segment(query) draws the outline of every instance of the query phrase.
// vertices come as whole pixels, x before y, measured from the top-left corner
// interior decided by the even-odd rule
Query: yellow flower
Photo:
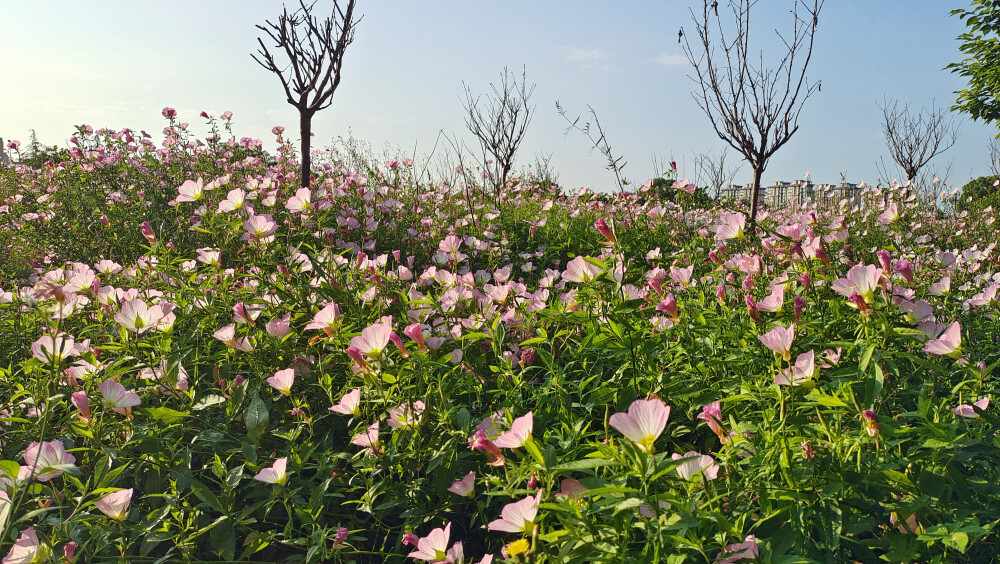
[[[506,552],[509,556],[513,556],[521,554],[527,552],[530,546],[528,539],[519,539],[508,544],[505,548]]]

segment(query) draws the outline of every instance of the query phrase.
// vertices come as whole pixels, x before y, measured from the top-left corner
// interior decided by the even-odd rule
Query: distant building
[[[864,187],[844,181],[837,185],[829,184],[814,184],[808,179],[789,182],[783,181],[777,181],[770,186],[763,187],[758,195],[758,205],[763,205],[774,208],[792,206],[801,206],[813,201],[822,202],[831,201],[835,203],[843,199],[859,201]],[[730,185],[722,189],[720,196],[725,199],[729,199],[749,202],[751,198],[753,185]]]

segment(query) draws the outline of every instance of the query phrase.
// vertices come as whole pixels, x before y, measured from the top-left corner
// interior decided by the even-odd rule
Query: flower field
[[[0,550],[5,562],[82,561],[466,562],[985,562],[1000,552],[1000,415],[992,403],[1000,357],[1000,253],[993,209],[947,214],[893,185],[863,198],[767,211],[753,227],[735,203],[699,204],[684,180],[668,199],[652,188],[617,195],[567,190],[527,175],[511,180],[500,203],[473,190],[431,181],[413,161],[361,162],[330,150],[316,153],[312,189],[300,188],[294,151],[277,127],[274,157],[261,141],[233,136],[229,115],[209,120],[214,135],[198,141],[167,111],[162,142],[141,133],[80,128],[69,149],[45,161],[0,166]]]

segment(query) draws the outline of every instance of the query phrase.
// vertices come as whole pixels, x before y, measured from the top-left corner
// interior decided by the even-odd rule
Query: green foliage
[[[969,87],[957,92],[957,101],[952,109],[968,113],[974,119],[988,121],[1000,126],[1000,61],[1000,3],[996,0],[972,0],[969,8],[952,10],[951,15],[959,17],[967,26],[967,31],[957,37],[962,42],[959,48],[966,56],[962,61],[950,64],[946,68],[968,79]]]
[[[890,188],[883,196],[899,205],[898,217],[882,218],[883,206],[832,203],[801,210],[771,210],[754,239],[713,233],[730,215],[661,181],[635,194],[563,193],[547,181],[511,183],[500,205],[413,178],[410,165],[348,169],[330,153],[319,155],[315,188],[301,193],[290,151],[279,137],[278,159],[268,163],[255,143],[187,149],[183,131],[175,130],[167,147],[146,156],[113,140],[87,140],[131,156],[118,162],[98,163],[92,149],[73,152],[63,168],[0,170],[4,214],[31,238],[0,229],[6,253],[36,260],[22,278],[13,265],[0,276],[0,394],[4,401],[0,488],[11,501],[0,514],[0,554],[30,525],[55,556],[71,541],[89,560],[160,561],[407,562],[415,547],[403,545],[406,532],[422,537],[450,523],[450,543],[462,541],[467,564],[507,547],[511,562],[587,562],[714,561],[740,543],[769,562],[984,561],[1000,550],[995,531],[1000,519],[1000,416],[980,398],[997,398],[998,344],[996,230],[985,215],[948,216],[908,204]],[[648,397],[671,406],[666,429],[650,444],[634,444],[611,417]],[[537,514],[524,534],[495,530],[506,505],[539,495]],[[491,442],[529,412],[534,426],[521,445],[492,452],[475,438],[478,427]],[[75,460],[32,471],[24,455],[32,443],[61,443]],[[959,358],[929,353],[926,343],[956,321],[962,325]],[[817,361],[806,386],[779,386],[774,380],[811,352]],[[121,489],[133,489],[132,501],[121,522],[103,513],[96,502]],[[758,338],[777,326],[795,328],[787,361]],[[852,301],[837,288],[870,264],[878,281]],[[111,381],[137,394],[140,404],[117,411],[100,387]],[[59,359],[39,352],[48,334],[79,343]],[[271,234],[248,237],[247,221],[266,215],[274,222]],[[181,184],[201,176],[208,190],[177,202]],[[124,312],[141,305],[160,312],[137,327]],[[268,381],[287,369],[295,376],[286,394]],[[382,322],[399,336],[398,345],[371,336]],[[333,302],[340,306],[338,319],[310,325]],[[471,496],[448,489],[474,471]],[[232,189],[244,191],[243,207],[222,206]],[[330,410],[357,389],[358,409]],[[279,460],[288,464],[282,480],[267,480],[275,471]],[[151,242],[139,232],[143,220],[156,231]],[[926,304],[933,322],[907,305]],[[89,415],[80,408],[79,393],[89,398]],[[43,481],[38,470],[62,472]]]

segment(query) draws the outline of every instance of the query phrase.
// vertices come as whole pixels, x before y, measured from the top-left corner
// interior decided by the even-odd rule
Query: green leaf
[[[200,411],[216,405],[224,403],[227,401],[225,397],[214,394],[203,396],[192,408],[193,411]]]
[[[269,413],[265,402],[258,397],[256,392],[245,414],[245,421],[248,435],[251,440],[255,441],[259,439],[266,430],[269,420]]]
[[[870,361],[876,346],[874,342],[867,345],[863,351],[859,360],[859,369],[861,372],[865,372]]]
[[[203,483],[196,479],[192,479],[190,484],[192,493],[212,509],[221,513],[223,510],[216,495]]]
[[[805,399],[812,401],[826,407],[847,407],[847,404],[835,396],[825,394],[815,389],[805,396]]]
[[[190,416],[190,412],[183,412],[168,408],[162,407],[157,407],[153,408],[142,408],[137,411],[150,418],[165,424],[172,424],[181,421]]]
[[[20,470],[20,464],[14,461],[6,460],[0,460],[0,470],[8,476],[11,480],[16,481],[18,474]]]
[[[633,498],[628,498],[617,504],[615,508],[614,514],[618,515],[617,514],[623,511],[635,508],[643,505],[643,499],[636,497],[631,497]]]
[[[234,559],[236,546],[236,534],[232,523],[229,518],[224,521],[219,523],[211,530],[209,538],[211,545],[213,551],[220,556],[221,560],[230,561]]]
[[[544,457],[532,438],[529,436],[524,445],[528,451],[535,459],[539,464],[545,467],[545,461]]]
[[[577,460],[556,465],[549,469],[554,472],[569,471],[596,468],[605,466],[615,464],[614,460],[603,458],[586,458]]]
[[[910,478],[904,474],[895,470],[887,469],[883,470],[883,472],[888,479],[894,482],[902,484],[910,487],[914,487],[914,485]]]

